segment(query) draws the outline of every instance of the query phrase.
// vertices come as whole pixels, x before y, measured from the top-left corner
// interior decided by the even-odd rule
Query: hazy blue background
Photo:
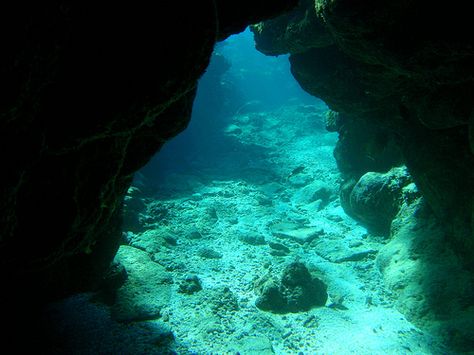
[[[226,139],[222,132],[229,123],[229,118],[238,113],[274,110],[283,105],[300,104],[314,104],[320,101],[303,91],[291,74],[288,56],[269,57],[262,54],[255,49],[252,33],[248,29],[242,33],[232,36],[225,41],[217,44],[209,68],[200,80],[191,121],[187,129],[172,140],[166,143],[162,149],[138,175],[136,179],[147,178],[147,184],[157,183],[165,175],[175,172],[181,172],[201,166],[218,165],[221,158],[230,150],[234,149]]]

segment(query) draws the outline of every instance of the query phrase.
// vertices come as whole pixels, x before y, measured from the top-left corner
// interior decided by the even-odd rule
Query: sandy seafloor
[[[129,273],[129,291],[121,290],[126,300],[111,309],[96,302],[90,302],[91,295],[79,295],[52,306],[50,314],[64,338],[75,333],[71,339],[57,346],[57,352],[111,354],[390,354],[449,354],[434,338],[417,328],[393,307],[394,300],[384,287],[381,276],[375,265],[376,252],[387,240],[371,234],[344,213],[339,203],[338,190],[340,176],[332,154],[338,134],[326,132],[323,123],[325,107],[295,104],[268,112],[241,112],[232,118],[224,133],[229,146],[217,160],[196,156],[186,170],[171,172],[163,178],[153,198],[147,197],[147,230],[141,233],[126,232],[129,245],[121,247],[119,255]],[[283,268],[292,261],[300,261],[327,284],[329,297],[326,306],[299,313],[277,314],[262,311],[255,306],[257,295],[254,285],[257,280],[267,274],[278,276]],[[189,294],[179,292],[180,285],[188,275],[196,275],[202,283],[202,290]],[[126,302],[132,302],[136,295],[141,311],[127,309]],[[134,312],[144,312],[145,316],[126,316]],[[157,308],[156,312],[147,314],[146,307]]]

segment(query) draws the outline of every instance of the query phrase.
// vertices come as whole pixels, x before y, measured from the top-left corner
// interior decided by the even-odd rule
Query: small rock
[[[352,241],[349,243],[349,247],[354,248],[364,245],[363,244],[361,241],[355,240],[357,241]]]
[[[301,227],[300,224],[293,222],[280,222],[271,226],[271,230],[272,234],[278,238],[283,239],[288,239],[297,242],[298,244],[302,244],[309,243],[321,236],[325,234],[324,230],[319,227]]]
[[[187,234],[187,238],[193,240],[197,239],[201,239],[202,238],[202,234],[197,230],[192,230],[191,232]]]
[[[242,133],[242,129],[238,126],[234,124],[230,124],[225,130],[225,133],[232,135],[238,135]]]
[[[234,312],[239,310],[239,306],[238,302],[237,297],[228,287],[221,288],[223,289],[218,289],[212,298],[211,303],[211,308],[215,314],[221,317],[225,317],[228,312]]]
[[[198,277],[195,275],[189,275],[185,277],[185,278],[180,284],[178,290],[179,293],[189,294],[190,295],[202,290],[202,286],[200,281]]]
[[[224,256],[222,254],[210,248],[207,248],[205,247],[198,250],[197,255],[203,258],[210,259],[220,259]]]
[[[272,249],[270,252],[270,255],[278,257],[282,257],[290,255],[288,254],[290,253],[280,250],[276,250]]]
[[[244,243],[247,244],[255,246],[262,245],[266,244],[265,238],[261,235],[253,234],[245,234],[240,236],[239,235],[239,240]]]
[[[297,262],[293,262],[285,268],[279,281],[272,278],[260,280],[256,286],[257,290],[260,294],[256,301],[256,306],[262,310],[277,313],[283,313],[307,311],[313,307],[324,306],[327,300],[327,287],[322,281],[317,278],[312,276],[304,264]]]
[[[365,251],[357,252],[341,258],[340,258],[334,261],[337,263],[339,263],[351,261],[361,261],[367,258],[371,257],[375,257],[375,254],[377,254],[377,250],[367,250]]]
[[[268,245],[273,249],[284,253],[287,254],[290,252],[290,249],[284,245],[279,243],[271,242],[269,242]]]
[[[163,238],[166,243],[170,245],[175,246],[177,245],[177,240],[173,237],[170,235],[165,235]]]

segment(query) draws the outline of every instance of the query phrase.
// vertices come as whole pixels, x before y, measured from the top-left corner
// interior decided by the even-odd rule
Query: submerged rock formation
[[[96,5],[92,8],[84,3],[72,5],[34,5],[24,8],[2,9],[2,33],[9,36],[2,62],[2,84],[9,95],[3,97],[1,107],[1,134],[4,175],[1,202],[1,248],[2,270],[11,282],[17,281],[33,290],[43,284],[42,292],[60,293],[84,288],[98,282],[119,246],[121,205],[132,176],[166,140],[183,129],[188,121],[197,78],[205,68],[214,43],[211,25],[215,20],[211,5],[189,5],[189,11],[183,11],[175,5],[156,6]],[[174,34],[173,40],[157,41],[157,36],[169,30],[176,21],[183,27]],[[199,10],[206,21],[197,23],[193,18]],[[196,52],[192,59],[187,56],[190,50]]]
[[[302,312],[307,311],[314,307],[319,307],[324,306],[328,298],[327,291],[327,286],[321,280],[316,277],[312,276],[305,265],[299,262],[293,262],[286,267],[283,271],[280,279],[276,280],[271,277],[264,278],[258,281],[256,286],[259,296],[256,301],[256,306],[262,310],[277,313]]]
[[[445,249],[454,252],[454,266],[472,275],[474,250],[474,159],[473,150],[474,56],[467,5],[460,0],[450,4],[419,1],[388,3],[373,0],[364,2],[310,0],[304,1],[293,11],[253,27],[257,49],[269,55],[290,53],[291,68],[295,77],[306,91],[324,100],[333,112],[328,115],[328,128],[339,133],[339,141],[334,153],[343,177],[342,200],[348,213],[370,225],[379,223],[385,235],[389,235],[390,225],[400,207],[386,199],[390,194],[382,194],[379,199],[362,186],[367,186],[367,172],[380,178],[393,167],[405,164],[425,201],[435,216]],[[433,318],[447,320],[457,317],[456,311],[442,313],[427,308]],[[378,203],[382,203],[387,213],[384,217],[379,215]],[[440,331],[460,327],[445,322]],[[415,322],[421,318],[404,308]],[[454,309],[455,300],[450,300],[445,308]],[[455,294],[456,282],[447,284]],[[392,228],[391,237],[398,238]],[[403,275],[397,275],[403,284]]]
[[[397,214],[403,202],[412,199],[418,194],[417,189],[405,167],[396,167],[385,173],[369,172],[365,174],[359,179],[355,185],[350,184],[346,184],[341,191],[341,203],[346,212],[365,225],[371,230],[378,234],[388,235],[390,230],[390,225]]]
[[[292,72],[305,90],[325,101],[330,108],[344,116],[344,124],[338,129],[342,138],[337,151],[338,161],[343,161],[348,153],[352,155],[347,160],[362,166],[359,171],[355,166],[349,174],[357,180],[366,171],[386,171],[396,164],[385,165],[371,164],[363,160],[377,162],[380,154],[388,154],[383,161],[401,162],[393,146],[399,149],[417,184],[435,213],[451,231],[453,244],[466,253],[466,258],[474,252],[471,225],[471,220],[474,185],[474,157],[470,151],[468,126],[473,104],[474,86],[472,61],[474,54],[468,28],[470,23],[465,6],[461,1],[450,5],[419,2],[406,2],[389,5],[371,1],[363,4],[344,1],[328,1],[318,0],[301,2],[307,7],[254,27],[257,48],[270,55],[291,53]],[[296,50],[293,45],[300,34],[293,32],[294,27],[308,34]],[[448,17],[456,19],[456,24],[441,30],[440,24]],[[351,144],[362,148],[356,153],[350,148]],[[331,40],[320,41],[329,35]]]
[[[0,15],[1,58],[0,139],[2,146],[2,188],[0,194],[0,255],[3,284],[2,302],[20,319],[36,304],[52,297],[98,286],[121,241],[120,221],[123,199],[133,175],[167,141],[187,126],[197,81],[207,66],[215,42],[244,29],[248,24],[272,17],[295,6],[296,0],[255,0],[233,1],[209,0],[198,2],[160,2],[149,4],[121,4],[53,2],[46,4],[1,4]],[[466,3],[459,0],[447,4],[416,1],[388,4],[371,0],[363,3],[340,0],[304,0],[293,12],[255,27],[258,48],[269,54],[291,53],[292,72],[307,91],[323,99],[344,121],[335,127],[342,137],[336,155],[347,181],[357,182],[368,171],[385,172],[395,165],[405,163],[444,233],[441,239],[454,253],[459,267],[472,275],[474,248],[474,112],[473,50],[471,35],[471,16]],[[455,19],[449,26],[439,26],[447,19]],[[451,310],[445,317],[457,315]]]
[[[396,307],[411,320],[424,328],[436,333],[447,343],[452,343],[453,347],[463,350],[473,349],[474,343],[474,308],[472,304],[472,296],[474,292],[474,281],[471,273],[463,267],[459,257],[451,248],[446,247],[446,236],[431,210],[422,198],[418,198],[413,201],[402,204],[401,209],[392,223],[390,240],[381,250],[377,258],[376,263],[384,278],[384,282],[396,297]]]

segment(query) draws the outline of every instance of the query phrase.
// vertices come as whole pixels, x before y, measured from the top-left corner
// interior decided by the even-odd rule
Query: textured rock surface
[[[166,271],[164,267],[152,261],[147,253],[138,249],[127,246],[121,246],[115,258],[116,262],[121,264],[126,269],[128,277],[124,284],[117,291],[112,309],[112,317],[117,320],[123,322],[141,321],[151,319],[155,319],[161,317],[161,309],[169,303],[171,295],[171,288],[173,283],[173,279]]]
[[[188,275],[180,282],[178,292],[186,294],[193,294],[203,289],[200,281],[198,277],[195,275]]]
[[[362,221],[368,228],[372,229],[376,232],[388,235],[391,223],[404,200],[416,198],[417,191],[407,170],[405,167],[393,168],[385,174],[373,172],[369,172],[363,175],[357,182],[352,189],[345,191],[341,194],[341,203],[344,207],[345,211],[358,220]]]
[[[33,290],[42,284],[38,298],[46,291],[54,294],[85,288],[97,283],[116,251],[120,240],[120,217],[122,200],[134,173],[168,139],[184,128],[189,118],[196,80],[205,68],[214,43],[212,23],[216,21],[210,4],[192,5],[185,11],[176,5],[129,6],[117,4],[113,6],[82,3],[73,6],[54,4],[1,10],[8,18],[2,18],[2,41],[6,40],[4,51],[9,54],[1,59],[3,91],[10,93],[1,100],[1,134],[4,181],[1,198],[1,250],[2,270],[11,282],[17,282]],[[174,23],[181,23],[181,30],[166,39],[157,39],[157,35],[168,32]],[[202,14],[200,19],[196,21],[196,13]]]
[[[309,48],[314,47],[320,47],[332,44],[333,40],[329,33],[324,29],[322,21],[317,18],[315,9],[312,5],[312,0],[301,0],[296,8],[287,15],[283,15],[271,20],[252,26],[252,30],[256,35],[256,45],[257,49],[268,55],[280,55],[280,54],[304,52]]]
[[[260,294],[256,301],[256,306],[263,310],[278,313],[298,312],[307,311],[314,307],[324,306],[328,298],[326,285],[316,277],[312,276],[304,264],[295,262],[288,265],[284,270],[279,281],[271,279],[264,280],[262,284],[257,285],[257,289]]]
[[[331,191],[337,191],[339,175],[332,153],[337,135],[313,128],[314,116],[298,105],[269,112],[246,113],[246,124],[240,116],[230,117],[225,123],[237,122],[243,131],[228,148],[245,147],[241,142],[268,145],[268,150],[255,158],[255,149],[239,149],[233,154],[226,154],[218,164],[210,151],[195,167],[206,167],[209,161],[213,162],[212,168],[186,170],[176,165],[176,172],[162,180],[156,193],[158,200],[146,199],[146,205],[162,207],[145,209],[151,217],[165,205],[169,212],[147,232],[129,234],[129,240],[142,240],[172,234],[178,241],[176,246],[149,250],[150,258],[163,265],[176,281],[170,302],[162,311],[162,317],[157,320],[133,323],[164,324],[171,329],[175,337],[173,350],[178,354],[264,354],[273,352],[277,354],[355,354],[449,354],[428,331],[422,332],[394,308],[394,293],[384,287],[382,276],[375,264],[376,252],[388,242],[371,234],[344,213],[338,199],[332,200],[317,212],[311,194],[305,199],[299,194],[304,187],[294,186],[292,180],[302,175],[309,177],[307,192],[317,191],[321,181]],[[295,259],[306,265],[311,274],[316,275],[327,284],[328,300],[325,307],[318,307],[302,312],[281,314],[259,310],[256,306],[255,282],[267,275],[275,276],[277,286],[284,269]],[[192,294],[178,293],[181,282],[189,275],[198,275],[203,289]],[[220,259],[205,259],[194,253],[202,247],[214,249],[224,256]],[[268,245],[255,245],[242,242],[239,236],[264,237]],[[244,157],[250,158],[254,169],[242,177],[242,166],[235,161],[247,161]],[[252,173],[260,176],[262,170],[278,179],[270,181],[252,178]],[[257,121],[261,127],[276,127],[284,129],[249,130]],[[316,120],[323,122],[326,108],[322,104]],[[305,170],[287,180],[288,175],[301,165]],[[232,169],[222,178],[222,170],[227,167]],[[218,218],[207,218],[212,209]],[[351,341],[347,342],[347,334],[351,334]],[[314,142],[327,142],[321,146]]]
[[[376,176],[380,178],[394,166],[405,164],[432,214],[426,222],[419,215],[396,217],[390,235],[393,240],[381,254],[385,280],[399,297],[398,307],[416,322],[432,329],[436,328],[461,350],[472,349],[469,318],[472,299],[469,279],[474,271],[474,158],[472,146],[474,89],[474,50],[469,28],[471,20],[465,3],[459,0],[448,4],[419,1],[405,1],[389,4],[375,1],[357,2],[342,0],[313,0],[304,3],[308,12],[315,11],[314,22],[322,26],[333,41],[317,41],[323,34],[314,32],[295,48],[291,39],[293,27],[309,28],[301,8],[257,27],[255,34],[258,49],[265,53],[290,53],[292,73],[306,91],[323,99],[334,112],[328,116],[328,128],[339,133],[339,140],[334,154],[344,180],[341,187],[342,202],[347,212],[369,225],[379,224],[386,232],[395,214],[405,214],[408,201],[389,198],[389,187],[383,182],[377,194],[367,194],[367,178]],[[432,233],[433,245],[426,245],[430,233],[424,233],[423,228]]]
[[[193,3],[174,2],[146,4],[100,4],[85,2],[78,4],[63,3],[2,5],[0,24],[3,56],[0,60],[2,95],[0,102],[0,136],[2,160],[2,188],[0,194],[0,256],[3,282],[19,294],[36,293],[36,300],[96,286],[117,250],[121,236],[120,225],[122,202],[134,172],[145,164],[164,142],[185,128],[189,118],[197,80],[204,71],[216,40],[241,30],[248,24],[274,15],[295,5],[296,1],[247,1],[209,1]]]
[[[392,166],[405,162],[418,186],[439,219],[450,233],[450,243],[465,255],[465,262],[469,263],[470,256],[474,253],[472,223],[471,219],[474,191],[474,159],[469,147],[468,124],[474,100],[473,55],[472,41],[467,34],[470,21],[466,6],[461,0],[449,5],[420,2],[405,2],[387,5],[374,1],[354,3],[342,0],[332,1],[319,0],[305,2],[307,12],[316,11],[314,22],[323,24],[324,30],[332,37],[332,42],[312,42],[308,38],[297,48],[292,47],[291,28],[299,26],[308,28],[307,17],[301,17],[302,9],[258,26],[259,31],[255,31],[257,46],[264,53],[289,51],[293,74],[305,90],[322,99],[335,111],[344,114],[344,124],[337,129],[342,136],[335,155],[348,183],[352,178],[356,181],[367,171],[386,171]],[[455,24],[446,27],[438,26],[448,18],[455,19]],[[312,33],[312,39],[320,38],[322,33]]]
[[[464,351],[472,350],[474,335],[474,309],[472,305],[472,297],[474,290],[474,285],[471,274],[463,268],[458,256],[451,248],[447,248],[445,242],[446,235],[431,211],[422,200],[418,199],[413,203],[404,205],[392,224],[390,242],[381,249],[376,262],[384,277],[385,283],[397,297],[396,305],[408,318],[416,324],[436,332],[442,336],[447,342]]]

